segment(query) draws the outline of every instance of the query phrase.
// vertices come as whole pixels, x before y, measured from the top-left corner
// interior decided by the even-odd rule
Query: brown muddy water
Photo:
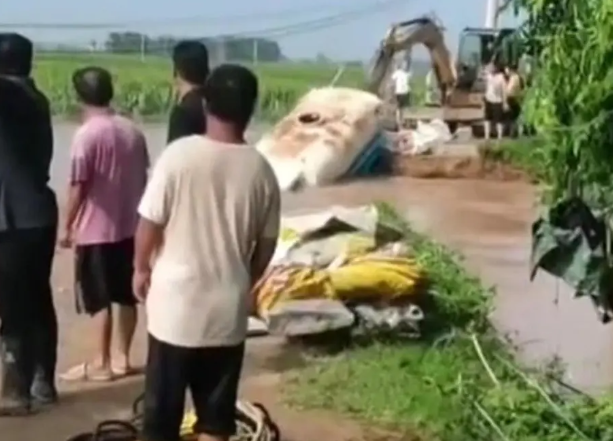
[[[467,267],[487,284],[495,287],[497,292],[496,305],[492,318],[501,331],[510,335],[528,361],[542,361],[558,355],[566,363],[569,382],[595,392],[613,384],[613,327],[600,324],[589,301],[572,299],[572,292],[546,275],[538,276],[534,282],[530,283],[528,262],[530,245],[529,229],[536,216],[534,188],[525,182],[504,182],[462,179],[450,180],[394,177],[393,178],[354,182],[332,187],[313,189],[283,196],[285,213],[301,212],[333,205],[355,206],[379,200],[387,201],[399,208],[416,227],[465,255]],[[52,184],[57,189],[62,189],[66,178],[69,144],[75,125],[59,122],[55,127],[56,151],[52,167]],[[166,128],[162,125],[145,125],[145,131],[149,142],[151,157],[155,158],[163,148]],[[256,126],[251,132],[251,138],[257,137],[262,128]]]

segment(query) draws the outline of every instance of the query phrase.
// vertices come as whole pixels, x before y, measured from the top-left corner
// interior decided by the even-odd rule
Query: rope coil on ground
[[[243,401],[236,401],[236,418],[237,432],[232,441],[280,441],[280,433],[278,427],[271,418],[267,410],[262,404]],[[140,395],[132,404],[132,418],[126,421],[118,420],[109,420],[103,421],[97,425],[93,432],[80,433],[69,438],[65,441],[137,441],[142,427],[144,408],[144,395]],[[193,412],[188,412],[185,416],[181,428],[181,435],[183,439],[190,440],[196,437],[192,430],[196,417]]]

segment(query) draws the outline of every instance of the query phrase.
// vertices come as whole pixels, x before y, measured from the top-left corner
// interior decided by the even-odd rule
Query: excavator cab
[[[521,56],[521,48],[514,28],[489,29],[485,28],[465,28],[460,35],[459,46],[457,56],[457,72],[458,78],[456,87],[461,90],[475,92],[483,92],[484,88],[483,75],[484,67],[493,61],[504,65],[513,64],[517,65]]]

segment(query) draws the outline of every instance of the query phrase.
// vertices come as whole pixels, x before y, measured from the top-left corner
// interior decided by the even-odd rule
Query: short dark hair
[[[15,33],[0,33],[0,74],[20,76],[28,77],[31,73],[33,58],[33,44],[31,40],[21,34]]]
[[[191,84],[201,86],[204,84],[209,73],[209,60],[208,51],[205,45],[199,41],[193,40],[182,40],[174,46],[172,57],[174,70],[174,74]]]
[[[223,64],[214,69],[205,83],[204,94],[206,105],[206,112],[224,121],[246,126],[253,115],[258,97],[258,81],[256,75],[249,69],[243,66],[230,64]]]
[[[110,72],[103,68],[95,66],[89,66],[77,70],[73,73],[72,80],[73,86],[78,97],[84,104],[99,107],[107,107],[113,99],[114,93],[113,81]]]

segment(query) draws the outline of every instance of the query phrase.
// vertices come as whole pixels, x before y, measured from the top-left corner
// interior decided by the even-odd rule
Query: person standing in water
[[[181,137],[197,134],[203,135],[206,131],[206,125],[204,112],[205,102],[203,94],[203,87],[209,72],[209,60],[207,48],[203,43],[193,40],[180,41],[174,48],[172,58],[174,80],[179,99],[176,105],[171,109],[168,127],[167,144]]]

